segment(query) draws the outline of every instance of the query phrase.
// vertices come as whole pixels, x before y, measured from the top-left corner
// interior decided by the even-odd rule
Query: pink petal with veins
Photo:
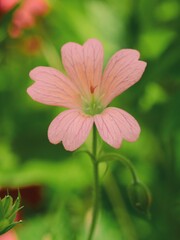
[[[57,106],[61,106],[69,108],[78,108],[81,106],[79,93],[75,86],[74,85],[67,77],[57,70],[53,68],[49,67],[37,67],[30,72],[30,76],[35,82],[34,84],[27,89],[28,94],[32,97],[33,100],[49,105]]]
[[[103,78],[101,84],[101,90],[104,95],[103,102],[106,107],[115,97],[119,95],[127,89],[138,81],[139,81],[145,69],[146,65],[146,63],[138,60],[140,55],[138,51],[130,49],[124,49],[117,52],[117,53],[113,55],[104,71]]]
[[[103,63],[103,49],[102,45],[98,40],[94,39],[90,39],[82,46],[78,44],[71,42],[64,45],[61,50],[62,54],[62,58],[63,64],[69,76],[80,90],[82,94],[82,95],[88,97],[91,92],[92,94],[99,85],[101,80]]]
[[[140,132],[140,128],[138,123],[131,115],[124,111],[120,109],[112,107],[109,107],[104,110],[102,114],[96,115],[94,117],[95,123],[100,135],[104,141],[115,148],[119,148],[123,139],[125,139],[130,142],[136,141],[139,136]]]
[[[72,151],[80,147],[85,141],[88,136],[93,124],[93,117],[87,116],[82,114],[79,110],[71,109],[72,110],[67,110],[59,114],[51,123],[48,130],[48,137],[50,142],[54,144],[58,144],[61,140],[66,150]]]

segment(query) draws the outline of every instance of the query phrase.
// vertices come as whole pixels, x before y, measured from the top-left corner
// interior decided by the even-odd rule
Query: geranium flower
[[[108,107],[108,104],[116,97],[138,81],[141,77],[146,67],[146,63],[139,60],[139,52],[131,49],[124,49],[119,51],[113,55],[103,73],[103,66],[103,48],[100,42],[95,39],[89,39],[83,46],[71,42],[64,45],[61,50],[62,56],[62,60],[67,76],[55,69],[50,67],[37,67],[30,72],[30,77],[36,82],[26,90],[30,96],[36,101],[49,105],[66,107],[68,109],[58,115],[51,123],[48,130],[48,138],[51,143],[56,144],[62,141],[66,150],[72,151],[78,148],[84,143],[90,132],[94,123],[102,139],[114,148],[119,148],[123,138],[131,142],[136,141],[140,133],[140,127],[136,120],[128,113],[121,109],[113,107]]]

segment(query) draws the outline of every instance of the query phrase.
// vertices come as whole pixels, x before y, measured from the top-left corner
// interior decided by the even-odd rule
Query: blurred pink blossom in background
[[[18,238],[14,230],[11,230],[6,233],[0,236],[0,240],[18,240]]]
[[[70,109],[59,114],[51,123],[48,130],[48,137],[51,143],[56,144],[62,141],[66,150],[74,151],[84,143],[90,132],[94,122],[100,135],[104,141],[115,148],[119,148],[123,138],[130,142],[137,140],[140,133],[140,127],[136,120],[129,114],[123,110],[113,107],[107,107],[113,99],[138,81],[141,77],[146,67],[146,62],[138,60],[140,56],[138,51],[130,49],[124,49],[119,51],[113,55],[103,73],[102,73],[104,56],[102,44],[97,39],[90,39],[82,46],[75,43],[68,43],[63,46],[61,51],[63,64],[68,76],[53,68],[49,67],[37,67],[30,72],[30,76],[35,82],[32,86],[28,88],[28,94],[36,101],[49,105],[58,106],[62,106]]]
[[[34,27],[39,17],[41,17],[47,14],[49,10],[49,4],[44,0],[0,0],[0,14],[2,15],[8,12],[12,9],[18,4],[20,5],[15,10],[12,15],[12,20],[9,29],[9,33],[11,37],[15,38],[19,37],[24,29],[28,29]]]
[[[32,27],[36,24],[37,18],[43,16],[48,13],[49,9],[49,6],[46,1],[42,0],[24,0],[21,4],[19,8],[14,12],[12,20],[12,24],[9,31],[10,35],[15,38],[20,36],[22,32],[22,30],[27,29]]]
[[[19,2],[21,1],[19,0],[0,0],[0,13],[3,12],[1,13],[5,13],[9,11],[14,7],[15,7],[15,5]]]

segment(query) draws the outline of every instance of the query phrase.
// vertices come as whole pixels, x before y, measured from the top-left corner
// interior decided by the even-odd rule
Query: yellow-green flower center
[[[87,102],[88,101],[84,101],[83,104],[83,112],[88,115],[94,116],[94,115],[102,113],[102,112],[104,109],[103,105],[101,103],[99,100],[95,99],[94,95],[92,94],[91,100]]]

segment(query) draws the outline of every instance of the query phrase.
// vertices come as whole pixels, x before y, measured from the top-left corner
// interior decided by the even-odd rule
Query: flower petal
[[[82,46],[78,44],[71,42],[64,45],[61,50],[62,54],[62,58],[63,64],[69,76],[73,81],[79,89],[82,95],[87,97],[88,96],[96,89],[99,84],[101,80],[103,63],[103,48],[101,44],[98,40],[94,39],[90,39]]]
[[[49,105],[57,106],[61,106],[69,108],[75,108],[80,107],[80,98],[79,93],[77,89],[74,85],[67,77],[57,70],[53,68],[49,67],[37,67],[30,72],[30,76],[35,82],[34,84],[27,89],[28,94],[36,101]]]
[[[138,60],[140,55],[138,51],[130,49],[123,49],[114,54],[110,60],[104,72],[102,81],[101,86],[101,93],[103,96],[103,102],[106,106],[117,96],[123,92],[138,81],[139,81],[144,71],[146,66],[146,62],[140,61]]]
[[[72,110],[67,110],[59,114],[51,123],[48,130],[48,137],[50,142],[54,144],[58,144],[61,140],[66,150],[72,151],[80,147],[85,141],[88,136],[93,124],[93,117],[90,117],[82,114],[79,110],[71,109]]]
[[[140,128],[138,123],[131,115],[124,111],[124,110],[112,107],[108,107],[110,108],[106,108],[102,114],[96,115],[94,117],[95,123],[100,135],[104,141],[115,148],[119,148],[123,139],[125,139],[130,142],[136,141],[140,133]]]

